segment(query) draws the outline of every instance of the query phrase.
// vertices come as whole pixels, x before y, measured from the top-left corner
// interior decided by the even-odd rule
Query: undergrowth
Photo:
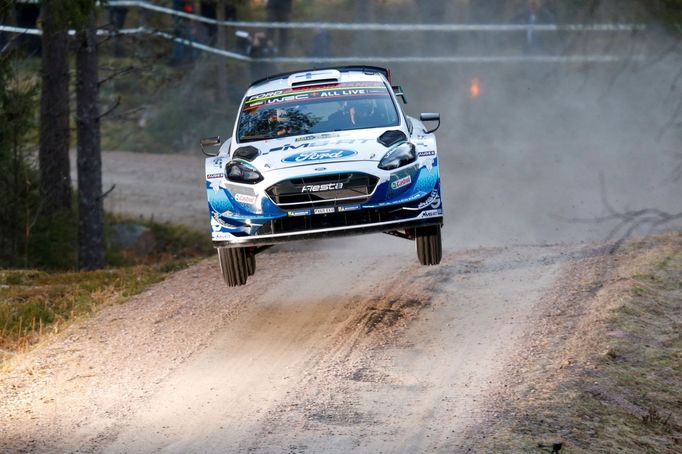
[[[120,247],[108,241],[107,255],[109,267],[103,270],[91,271],[79,271],[20,269],[0,269],[0,360],[17,352],[25,351],[47,334],[59,332],[70,322],[79,317],[87,315],[106,305],[121,303],[131,296],[162,280],[171,273],[182,269],[213,252],[208,236],[184,227],[144,220],[134,220],[119,216],[108,216],[107,229],[117,224],[132,224],[141,225],[150,233],[147,239],[152,245],[141,255],[137,250]]]
[[[629,285],[607,295],[614,303],[608,313],[593,329],[594,339],[583,344],[584,358],[554,374],[538,365],[531,365],[528,373],[547,377],[542,383],[528,379],[511,391],[516,403],[508,403],[507,418],[492,423],[493,428],[484,445],[496,451],[504,445],[508,451],[547,452],[561,442],[562,452],[671,452],[681,452],[682,444],[682,232],[632,243],[629,250],[635,254],[644,253],[650,248],[658,248],[656,259],[633,273],[618,276]],[[552,358],[561,357],[562,345],[545,348],[547,358],[537,359],[535,364],[553,364]]]

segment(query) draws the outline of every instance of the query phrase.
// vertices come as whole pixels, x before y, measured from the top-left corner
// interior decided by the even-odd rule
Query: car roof
[[[390,71],[385,68],[370,66],[336,66],[338,67],[318,68],[290,72],[273,75],[253,82],[247,91],[246,96],[249,96],[266,92],[291,88],[318,85],[324,82],[329,83],[357,82],[368,81],[381,81],[388,80],[390,83]]]

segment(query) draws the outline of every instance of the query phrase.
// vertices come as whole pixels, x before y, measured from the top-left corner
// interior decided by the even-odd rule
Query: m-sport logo
[[[291,155],[283,159],[282,162],[291,163],[296,163],[313,162],[327,160],[335,160],[342,159],[357,155],[357,152],[349,150],[326,150],[322,151],[305,151]]]

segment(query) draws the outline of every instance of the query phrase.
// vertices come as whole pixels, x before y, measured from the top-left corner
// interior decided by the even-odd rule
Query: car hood
[[[389,149],[378,143],[377,138],[387,129],[383,128],[376,129],[315,134],[310,135],[260,141],[243,144],[253,146],[259,149],[261,155],[252,162],[262,171],[266,172],[283,168],[324,163],[355,161],[379,161]]]

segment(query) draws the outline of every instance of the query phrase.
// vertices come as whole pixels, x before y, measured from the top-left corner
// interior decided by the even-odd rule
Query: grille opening
[[[334,205],[341,203],[350,203],[354,202],[361,203],[369,199],[378,182],[378,177],[362,173],[338,173],[340,174],[317,175],[287,180],[274,184],[265,191],[277,206],[289,208],[302,208],[315,206]]]
[[[328,175],[319,175],[301,178],[297,178],[288,180],[295,185],[299,185],[321,183],[325,183],[335,181],[344,181],[351,177],[352,174],[348,173],[344,173],[342,174],[337,174],[336,177]]]

